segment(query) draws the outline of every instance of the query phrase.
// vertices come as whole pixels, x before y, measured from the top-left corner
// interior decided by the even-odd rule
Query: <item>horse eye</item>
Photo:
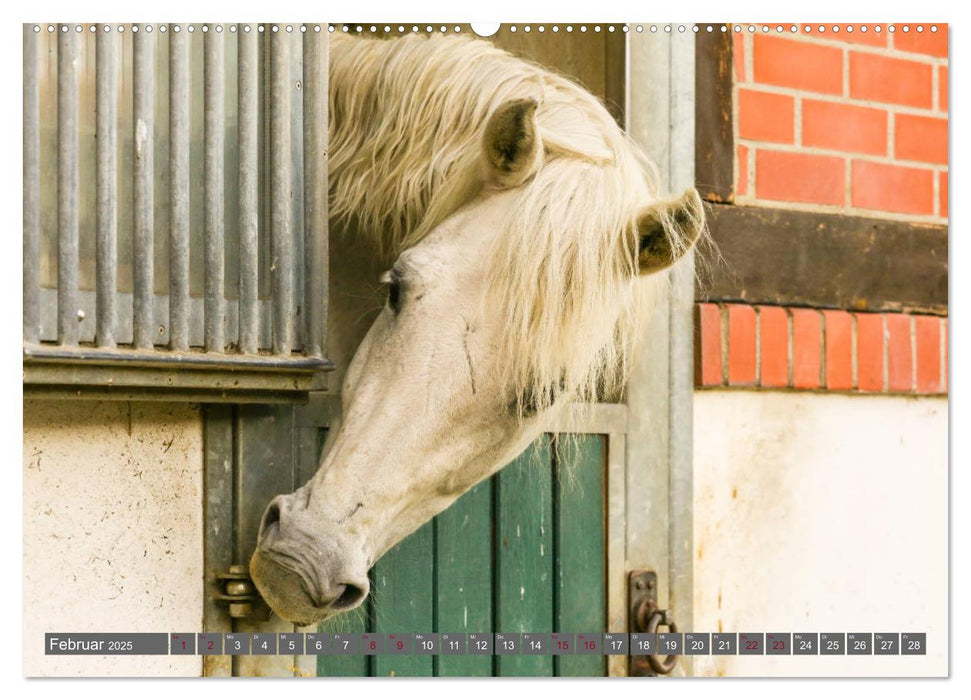
[[[388,305],[396,314],[400,311],[401,284],[399,279],[392,277],[392,278],[389,284],[388,295]]]

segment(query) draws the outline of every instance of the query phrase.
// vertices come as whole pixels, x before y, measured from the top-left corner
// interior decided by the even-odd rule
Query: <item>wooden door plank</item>
[[[433,631],[434,600],[433,567],[434,549],[434,523],[428,522],[382,557],[373,568],[372,588],[374,621],[374,631],[378,633],[428,633]],[[433,655],[385,655],[373,657],[374,676],[431,676],[433,672]]]
[[[312,477],[323,456],[323,449],[327,434],[330,415],[321,409],[319,416],[309,422],[310,427],[300,429],[301,440],[298,444],[304,453],[310,453],[312,460],[307,455],[301,462],[298,482],[302,484]],[[331,677],[365,677],[369,675],[369,666],[368,657],[357,655],[330,655],[316,656],[316,672],[318,676]],[[340,615],[319,625],[316,631],[326,634],[342,633],[359,635],[369,630],[369,619],[371,600],[367,599],[359,608],[344,615]]]
[[[557,437],[556,468],[554,473],[555,571],[555,626],[557,631],[568,633],[601,633],[606,632],[603,483],[605,452],[603,435],[562,435]],[[605,657],[601,655],[577,655],[554,656],[554,669],[557,676],[603,676],[605,672]]]
[[[317,656],[316,670],[319,677],[364,677],[369,675],[369,657],[361,655],[335,655],[330,654]],[[326,634],[333,634],[337,633],[358,635],[368,631],[368,617],[370,601],[366,601],[362,606],[348,613],[336,616],[318,626],[318,632]]]
[[[553,593],[551,441],[545,434],[512,463],[500,472],[496,484],[496,566],[497,570],[496,599],[496,632],[552,632],[553,615],[552,602]],[[500,676],[551,676],[553,670],[552,657],[535,655],[496,656],[496,671]]]
[[[492,591],[492,484],[487,481],[477,485],[435,519],[435,593],[436,633],[489,633],[493,628]],[[435,676],[492,676],[493,657],[469,655],[451,656],[439,655],[435,661]]]

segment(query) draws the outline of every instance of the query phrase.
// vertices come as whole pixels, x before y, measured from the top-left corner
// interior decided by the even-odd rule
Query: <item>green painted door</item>
[[[372,594],[360,609],[320,626],[320,632],[440,633],[527,632],[599,633],[606,631],[604,492],[605,437],[600,435],[545,435],[491,480],[479,484],[433,521],[419,529],[383,557],[371,571]],[[317,672],[323,676],[605,676],[605,659],[602,655],[521,656],[335,656],[318,656]]]

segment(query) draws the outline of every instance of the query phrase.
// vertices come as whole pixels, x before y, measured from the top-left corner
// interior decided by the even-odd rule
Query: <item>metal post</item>
[[[328,176],[326,156],[328,131],[328,82],[326,33],[308,27],[303,40],[303,103],[304,213],[305,286],[304,297],[305,341],[304,354],[314,356],[322,356],[327,318],[327,278],[328,218],[327,212]]]
[[[170,184],[170,234],[169,253],[170,257],[169,326],[170,346],[172,350],[185,351],[189,349],[189,277],[190,273],[189,250],[189,166],[190,132],[189,99],[189,38],[184,26],[169,25],[169,86],[170,90],[169,109],[170,131],[169,158]]]
[[[692,348],[693,258],[689,255],[661,280],[652,316],[640,339],[627,394],[630,422],[627,444],[627,501],[628,505],[627,560],[629,568],[656,570],[658,577],[658,599],[661,607],[670,608],[680,629],[692,629],[693,593],[692,496],[692,433],[693,355]],[[662,195],[679,192],[694,185],[694,36],[645,34],[630,35],[628,131],[658,166],[663,178],[658,184]],[[675,674],[691,675],[690,656],[681,656]]]
[[[224,142],[225,114],[224,97],[224,36],[211,25],[204,41],[205,157],[205,345],[207,352],[225,352],[224,314]]]
[[[39,340],[40,320],[39,283],[40,233],[40,129],[39,36],[31,23],[23,26],[23,231],[24,239],[23,262],[23,326],[24,342],[35,343]]]
[[[100,347],[114,348],[116,344],[114,333],[116,309],[117,247],[117,118],[118,88],[117,40],[114,32],[104,30],[99,26],[96,47],[97,172],[96,299],[96,342]]]
[[[78,123],[79,92],[78,81],[80,38],[73,25],[58,25],[58,167],[58,344],[72,346],[77,345],[79,336],[77,299],[78,277],[79,218],[78,205],[79,168]]]
[[[133,101],[134,117],[134,217],[133,264],[134,282],[133,315],[133,340],[136,348],[149,349],[153,347],[154,329],[154,195],[153,182],[154,176],[155,38],[145,25],[134,25],[140,30],[134,33]]]
[[[244,353],[254,353],[258,352],[259,325],[258,300],[259,140],[258,136],[259,108],[259,63],[257,30],[256,25],[240,25],[237,30],[238,42],[239,194],[240,245],[239,288],[239,312],[240,350]]]
[[[293,324],[293,255],[291,195],[291,159],[290,38],[283,28],[275,26],[270,38],[271,52],[271,98],[270,102],[271,124],[271,233],[273,296],[273,352],[279,355],[289,355],[292,348]]]

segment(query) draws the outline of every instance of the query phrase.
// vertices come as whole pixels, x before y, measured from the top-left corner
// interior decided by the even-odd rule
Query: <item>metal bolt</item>
[[[86,315],[83,309],[78,309],[77,312],[77,319],[79,322],[84,320],[83,319],[87,316]]]
[[[250,595],[253,591],[253,586],[247,581],[229,581],[226,585],[226,593],[229,595]]]
[[[229,608],[229,613],[232,618],[240,618],[249,617],[252,613],[252,605],[249,603],[230,603]]]

